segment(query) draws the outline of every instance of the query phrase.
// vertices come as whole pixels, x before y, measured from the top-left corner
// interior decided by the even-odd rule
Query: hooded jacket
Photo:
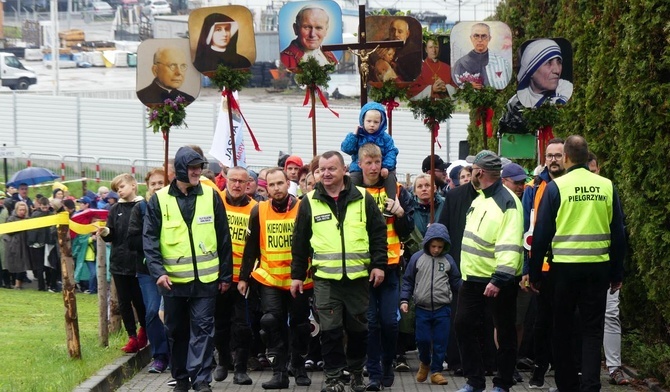
[[[460,272],[454,260],[448,253],[450,245],[450,239],[448,231],[444,225],[436,223],[428,227],[422,243],[424,249],[417,252],[412,256],[404,274],[400,299],[401,303],[406,302],[413,296],[415,305],[422,309],[433,311],[450,304],[452,300],[452,291],[458,291],[462,283]],[[430,252],[430,242],[434,239],[441,239],[446,243],[439,256],[432,256]]]
[[[203,283],[198,280],[183,284],[173,284],[170,291],[159,289],[162,295],[178,297],[203,297],[216,295],[218,291],[217,286],[219,282],[231,283],[232,277],[232,248],[225,207],[220,197],[213,197],[214,224],[217,240],[217,251],[220,261],[218,282]],[[177,186],[177,181],[188,182],[188,165],[192,162],[204,159],[190,147],[182,147],[176,153],[174,162],[175,172],[175,179],[169,184],[168,195],[176,198],[180,211],[180,216],[187,224],[191,223],[194,217],[196,199],[206,191],[214,192],[212,188],[204,187],[200,184],[188,188],[188,194],[182,193]],[[162,214],[157,194],[154,194],[148,202],[144,221],[143,238],[143,246],[147,267],[154,280],[167,273],[163,265],[163,259],[160,249],[160,237],[162,222]]]
[[[396,169],[398,151],[391,136],[386,132],[387,124],[385,109],[382,105],[376,102],[369,102],[361,108],[359,119],[359,125],[357,134],[349,133],[341,144],[341,151],[352,156],[352,162],[349,167],[349,172],[360,172],[361,168],[358,165],[358,151],[360,147],[367,143],[372,143],[380,147],[382,155],[382,168],[386,168],[390,171]],[[378,130],[370,135],[363,127],[365,114],[370,110],[378,110],[381,114],[381,122]]]
[[[137,267],[142,265],[143,260],[142,256],[130,248],[127,239],[127,234],[129,229],[131,213],[135,205],[139,202],[143,200],[141,196],[137,196],[131,201],[126,201],[121,199],[110,208],[107,220],[106,227],[102,233],[102,239],[106,242],[111,242],[111,249],[109,261],[109,269],[112,274],[135,276],[137,272]]]

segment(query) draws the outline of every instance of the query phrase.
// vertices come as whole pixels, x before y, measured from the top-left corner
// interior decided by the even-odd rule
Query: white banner
[[[233,167],[232,145],[230,135],[230,130],[228,113],[228,109],[226,98],[222,96],[221,103],[214,136],[209,154],[216,158],[223,165],[229,167]],[[233,120],[234,136],[237,154],[236,153],[237,166],[246,167],[246,151],[244,141],[244,133],[245,127],[238,113],[233,112]],[[237,92],[234,93],[237,100]]]

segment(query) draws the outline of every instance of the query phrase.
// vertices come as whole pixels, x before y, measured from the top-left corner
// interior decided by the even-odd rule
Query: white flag
[[[228,108],[226,98],[222,96],[220,109],[214,136],[209,154],[216,158],[222,164],[228,167],[233,167],[232,144],[230,136],[230,130],[228,112]],[[233,112],[233,120],[234,136],[237,154],[236,153],[237,166],[246,167],[246,154],[244,140],[244,133],[245,127],[238,113]],[[235,97],[237,98],[237,92],[234,92]]]

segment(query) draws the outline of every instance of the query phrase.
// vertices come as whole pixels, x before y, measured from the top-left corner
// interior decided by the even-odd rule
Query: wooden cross
[[[360,70],[365,68],[362,63],[367,63],[367,57],[378,48],[395,48],[403,46],[403,41],[399,40],[367,42],[366,33],[366,25],[365,21],[366,17],[365,12],[365,5],[359,5],[359,24],[358,35],[359,41],[355,44],[345,44],[323,45],[321,50],[328,51],[350,50],[353,54],[354,51],[363,51],[367,54],[365,60],[355,52],[355,55],[359,57],[359,74],[361,84],[360,89],[360,99],[361,107],[367,103],[367,75],[363,75]]]

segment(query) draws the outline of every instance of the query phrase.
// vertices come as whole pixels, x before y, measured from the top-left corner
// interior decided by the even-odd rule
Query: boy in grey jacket
[[[435,223],[428,227],[422,244],[424,249],[412,255],[406,269],[403,279],[400,306],[401,312],[408,313],[408,301],[412,296],[415,304],[416,324],[416,341],[419,352],[420,366],[416,376],[417,382],[423,382],[427,379],[428,371],[432,372],[431,383],[439,385],[445,385],[449,382],[441,373],[449,337],[452,290],[457,291],[461,285],[461,274],[453,259],[448,253],[450,245],[450,240],[447,228],[443,224]]]

